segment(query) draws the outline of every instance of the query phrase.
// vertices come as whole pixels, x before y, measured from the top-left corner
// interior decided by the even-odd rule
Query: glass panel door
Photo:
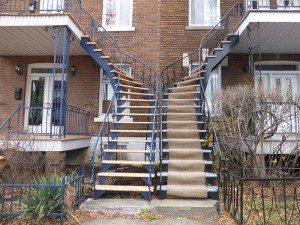
[[[45,80],[44,76],[37,80],[32,80],[31,85],[30,103],[29,118],[28,124],[31,125],[40,125],[42,124],[43,116],[44,95]]]

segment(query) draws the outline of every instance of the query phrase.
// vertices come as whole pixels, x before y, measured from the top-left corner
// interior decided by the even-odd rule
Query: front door
[[[60,125],[64,125],[64,118],[60,117],[61,113],[60,111],[61,107],[61,87],[62,83],[61,79],[61,75],[56,75],[53,85],[52,74],[48,74],[29,74],[27,80],[26,100],[25,115],[25,127],[29,133],[42,134],[59,134],[61,127]]]

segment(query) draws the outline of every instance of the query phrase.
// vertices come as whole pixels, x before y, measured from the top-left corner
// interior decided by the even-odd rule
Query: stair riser
[[[219,192],[208,192],[208,198],[214,200],[219,200]],[[167,192],[165,191],[158,191],[158,195],[163,197],[161,197],[162,199],[166,198],[167,194]]]
[[[205,164],[204,168],[204,172],[212,172],[213,170],[213,165],[209,164]],[[167,171],[167,170],[166,169],[166,171]]]
[[[215,185],[217,182],[217,178],[216,178],[209,177],[205,179],[206,181],[206,185]],[[162,184],[167,185],[167,177],[162,177]]]

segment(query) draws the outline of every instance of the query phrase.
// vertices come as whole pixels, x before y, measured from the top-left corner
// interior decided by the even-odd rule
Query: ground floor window
[[[105,71],[104,72],[101,68],[100,73],[100,77],[99,96],[99,118],[101,122],[104,118],[108,110],[110,104],[110,100],[111,100],[114,94],[114,88],[111,84],[111,83],[107,77]],[[131,65],[127,64],[117,64],[119,63],[115,64],[125,73],[130,76],[131,76]],[[127,109],[123,112],[125,113],[129,112],[129,109]],[[111,113],[112,111],[112,107],[109,111]]]
[[[219,66],[213,70],[210,75],[207,86],[205,93],[209,109],[212,110],[213,96],[215,94],[220,91],[221,91],[221,66]]]

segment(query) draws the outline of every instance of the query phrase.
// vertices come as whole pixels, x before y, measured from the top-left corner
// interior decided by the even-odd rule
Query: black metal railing
[[[114,68],[119,71],[127,72],[126,69],[130,65],[130,74],[137,82],[141,82],[145,87],[149,87],[151,92],[154,92],[155,87],[156,71],[147,64],[138,58],[128,54],[125,51],[121,46],[119,46],[116,40],[102,25],[94,16],[84,9],[82,7],[81,21],[81,25],[84,29],[86,33],[92,41],[96,43],[97,48],[100,49],[104,56],[109,56],[109,61],[107,62],[114,64]]]
[[[63,13],[71,14],[76,21],[80,21],[81,15],[81,0],[0,0],[0,13],[15,14],[28,14],[32,15],[41,14],[65,14]]]
[[[270,0],[246,0],[244,1],[245,9],[246,11],[251,10],[271,10],[269,9],[276,10],[300,10],[300,1],[298,0],[274,0],[273,2]]]
[[[24,184],[15,183],[13,182],[0,184],[0,223],[5,219],[12,219],[16,217],[21,216],[27,212],[25,211],[30,211],[30,215],[33,217],[32,219],[38,218],[40,215],[44,214],[50,217],[60,219],[60,224],[64,224],[64,218],[66,214],[66,209],[70,207],[77,207],[84,199],[84,181],[85,171],[83,167],[80,170],[72,175],[60,177],[54,175],[50,177],[45,176],[37,179],[36,181]],[[71,194],[67,194],[70,189],[72,189]],[[33,211],[36,209],[43,210],[41,211]]]
[[[91,113],[85,110],[70,106],[67,106],[65,115],[61,115],[57,104],[52,105],[50,103],[39,106],[35,106],[23,103],[17,106],[17,107],[7,120],[4,121],[0,126],[0,130],[1,134],[8,138],[13,137],[24,134],[43,135],[52,137],[53,136],[65,137],[65,135],[89,135],[89,121]]]
[[[248,170],[255,170],[258,168],[235,168],[235,170],[228,171],[224,170],[220,173],[220,178],[219,182],[222,196],[221,200],[226,211],[229,212],[232,217],[240,225],[257,223],[265,225],[270,224],[300,224],[300,206],[300,190],[298,186],[300,181],[299,168],[295,168],[294,173],[290,173],[286,172],[284,167],[280,170],[271,168],[263,168],[266,172],[267,176],[262,178],[252,177],[247,176]]]

